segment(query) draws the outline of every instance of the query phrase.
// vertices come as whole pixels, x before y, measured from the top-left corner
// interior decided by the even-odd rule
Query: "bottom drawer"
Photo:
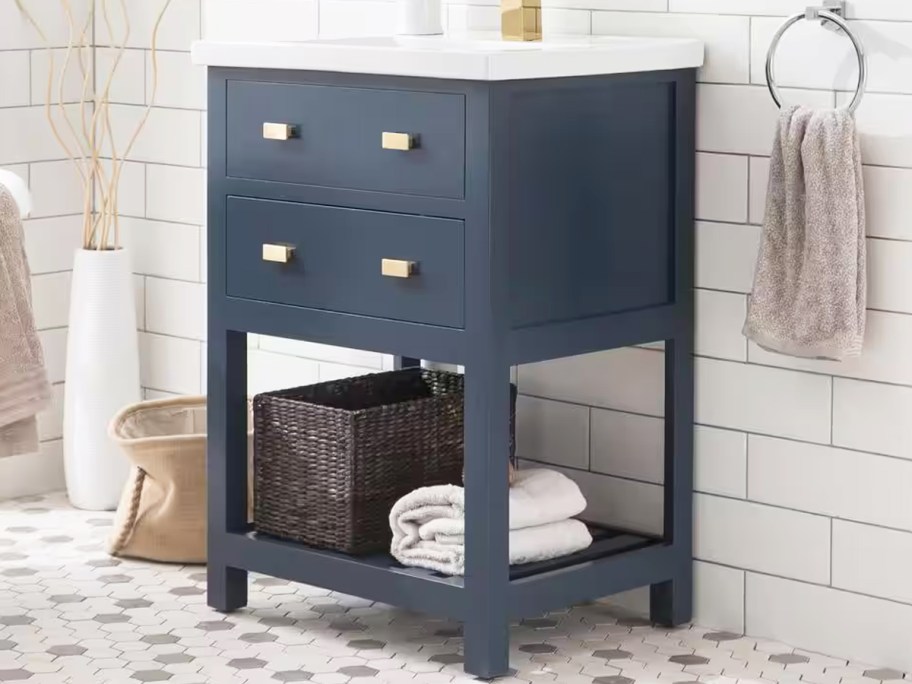
[[[340,312],[459,328],[464,326],[464,230],[463,221],[373,211],[237,197],[227,199],[227,295]]]

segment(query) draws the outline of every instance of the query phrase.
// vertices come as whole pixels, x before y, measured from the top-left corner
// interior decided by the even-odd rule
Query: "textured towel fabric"
[[[587,548],[593,541],[585,524],[569,518],[585,510],[586,501],[573,481],[558,472],[542,469],[517,471],[516,482],[509,492],[510,519],[509,556],[511,565],[557,558]],[[404,565],[426,568],[449,575],[464,575],[465,553],[465,516],[464,489],[453,484],[421,488],[408,494],[395,504],[390,513],[390,525],[393,532],[391,554]]]
[[[6,186],[6,188],[11,194],[19,209],[19,215],[24,218],[31,213],[32,207],[32,199],[30,191],[27,184],[18,174],[4,169],[0,169],[0,185]]]
[[[864,338],[866,290],[864,194],[860,151],[853,115],[844,109],[821,110],[792,106],[781,113],[771,158],[765,221],[744,334],[764,349],[794,356],[840,360],[860,354]]]
[[[45,408],[50,400],[50,387],[46,375],[40,343],[36,332],[31,303],[30,276],[24,248],[24,233],[20,217],[20,209],[6,185],[0,184],[0,457],[38,451],[36,414]]]

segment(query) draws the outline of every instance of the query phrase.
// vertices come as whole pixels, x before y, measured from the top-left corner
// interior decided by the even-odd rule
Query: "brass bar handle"
[[[381,144],[382,148],[387,150],[408,151],[417,147],[417,137],[409,133],[395,132],[391,132],[383,131],[381,138]]]
[[[285,264],[292,260],[295,250],[294,245],[266,243],[262,245],[262,260],[265,261]]]
[[[418,266],[417,262],[405,260],[383,258],[381,262],[381,273],[383,276],[400,278],[409,278],[418,274]]]
[[[291,124],[283,123],[263,122],[262,135],[264,139],[284,141],[297,137],[297,127]]]

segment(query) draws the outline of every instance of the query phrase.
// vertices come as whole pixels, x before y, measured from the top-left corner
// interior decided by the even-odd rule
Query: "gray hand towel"
[[[792,106],[781,113],[771,158],[765,220],[744,335],[767,350],[795,356],[839,360],[860,354],[864,337],[866,295],[864,195],[860,149],[853,116],[846,109],[820,110]]]
[[[0,457],[38,451],[36,414],[45,408],[50,400],[50,388],[46,374],[40,342],[36,332],[31,302],[30,276],[24,248],[24,234],[18,205],[5,185],[0,184]]]

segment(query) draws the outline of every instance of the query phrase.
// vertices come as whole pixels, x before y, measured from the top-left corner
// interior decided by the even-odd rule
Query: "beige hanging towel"
[[[39,448],[36,415],[49,404],[51,396],[40,343],[36,330],[31,301],[30,275],[24,247],[24,234],[19,208],[11,193],[4,184],[0,183],[0,457],[36,452]]]
[[[840,360],[860,354],[864,338],[866,294],[865,215],[861,156],[854,118],[847,109],[818,110],[792,106],[781,113],[771,157],[765,221],[744,334],[765,349],[791,356]]]

